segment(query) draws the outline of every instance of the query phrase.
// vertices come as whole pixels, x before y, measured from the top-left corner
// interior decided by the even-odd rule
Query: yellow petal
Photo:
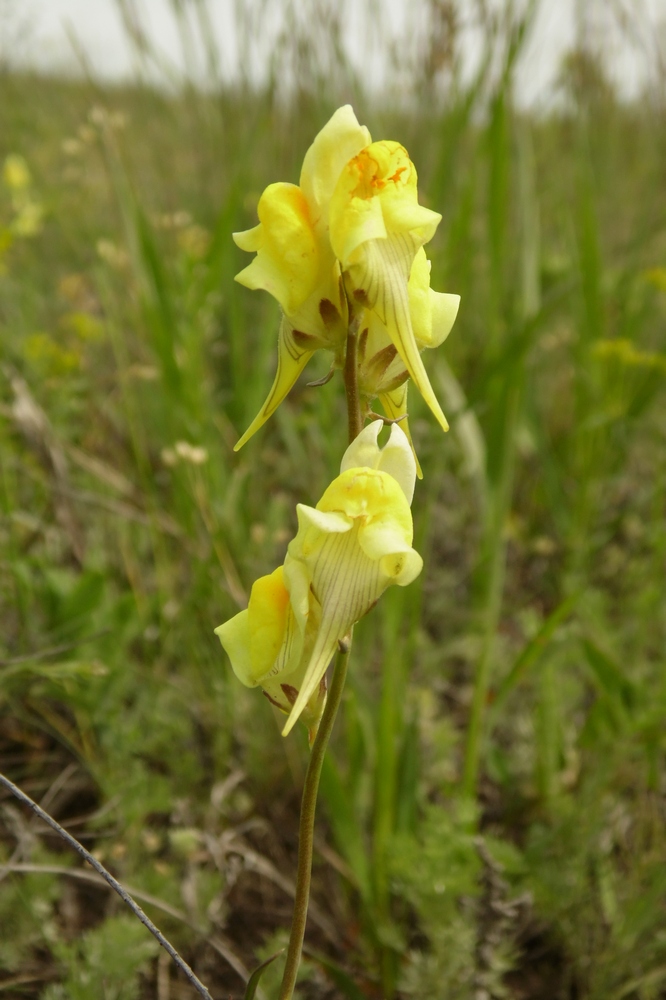
[[[328,222],[327,215],[328,204],[335,188],[339,177],[347,163],[371,142],[370,132],[364,126],[360,126],[350,105],[345,105],[337,110],[315,138],[304,158],[300,179],[300,186],[312,209],[315,205],[320,211],[312,215],[321,215],[326,226]]]
[[[420,348],[434,348],[440,346],[449,334],[456,318],[461,296],[451,294],[434,292],[430,287],[431,262],[426,257],[425,251],[421,246],[416,254],[409,277],[408,288],[410,312],[415,338]]]
[[[383,573],[394,585],[407,586],[421,573],[423,566],[422,556],[412,548],[404,552],[386,555],[381,559],[381,568]]]
[[[256,256],[252,263],[236,276],[236,280],[250,289],[264,289],[274,296],[288,314],[295,312],[313,291],[320,267],[320,249],[311,221],[306,199],[298,186],[281,182],[269,185],[262,194],[257,208],[262,231],[252,230],[236,235],[237,242],[247,247],[258,247]]]
[[[238,247],[247,252],[257,252],[263,244],[264,226],[260,223],[252,229],[232,234],[232,238]]]
[[[229,658],[235,674],[242,683],[249,687],[255,687],[258,683],[252,672],[250,653],[250,639],[248,621],[248,613],[247,608],[214,630],[218,637]]]
[[[354,440],[350,443],[342,457],[340,468],[341,474],[349,469],[366,467],[367,468],[376,469],[380,460],[381,452],[378,442],[378,437],[381,430],[381,422],[374,421],[364,427]]]
[[[341,217],[336,219],[331,212],[331,235],[334,251],[344,267],[348,267],[348,263],[357,247],[368,240],[385,239],[387,235],[381,205],[377,199],[371,200],[356,199],[349,206]]]
[[[380,401],[387,417],[394,420],[401,418],[400,425],[410,445],[416,466],[416,474],[419,479],[423,479],[422,471],[414,448],[407,416],[407,404],[408,386],[406,382],[395,389],[379,394]]]
[[[298,627],[285,584],[283,566],[271,574],[258,579],[253,586],[248,608],[215,630],[230,659],[234,672],[241,682],[249,687],[261,686],[268,699],[285,714],[289,714],[298,696],[320,627],[321,609],[314,596],[310,595],[310,607],[306,620],[307,628],[301,631]],[[305,700],[302,715],[311,737],[315,734],[324,707],[326,694],[324,685],[314,686]]]
[[[460,302],[460,296],[455,294],[434,292],[431,288],[430,293],[432,308],[432,335],[431,342],[427,346],[435,348],[441,345],[448,336],[454,324],[458,313]]]
[[[287,625],[283,647],[272,671],[261,679],[261,686],[272,702],[286,714],[290,713],[303,687],[306,669],[309,664],[321,623],[321,607],[311,594],[309,614],[306,631],[301,635],[295,627],[294,615],[290,614],[287,619]],[[318,684],[309,688],[309,693],[300,717],[309,729],[310,744],[315,734],[326,702],[326,686],[323,675]]]
[[[341,279],[339,264],[329,253],[330,259],[322,260],[322,266],[312,293],[300,307],[288,316],[293,328],[317,339],[317,346],[335,351],[342,343],[346,344],[348,320],[346,300],[342,294]]]
[[[274,381],[266,400],[255,418],[234,447],[234,451],[238,451],[263,425],[276,410],[298,379],[318,344],[314,343],[311,350],[307,346],[312,340],[294,330],[287,318],[283,315],[278,342],[278,365]]]
[[[350,276],[358,295],[362,295],[368,307],[375,311],[384,324],[410,376],[443,429],[448,431],[448,423],[434,394],[422,361],[411,323],[407,283],[412,264],[418,247],[414,238],[406,233],[386,239],[371,240],[365,243],[355,255],[355,261],[349,269]]]
[[[307,702],[320,683],[337,648],[338,642],[349,630],[352,624],[368,611],[381,594],[379,562],[368,559],[358,544],[357,531],[342,533],[327,535],[315,563],[312,586],[315,594],[320,599],[322,610],[321,623],[300,691],[283,731],[285,737],[297,720]]]
[[[377,468],[393,477],[399,484],[410,506],[413,498],[418,464],[415,458],[412,445],[402,425],[403,421],[398,424],[393,424],[387,444],[383,448],[380,460]]]
[[[416,252],[409,276],[408,287],[408,296],[410,313],[414,335],[419,348],[430,347],[432,339],[432,301],[430,297],[430,275],[431,263],[427,258],[424,248],[420,247]]]
[[[286,558],[284,566],[284,575],[285,583],[290,595],[290,600],[297,624],[301,632],[305,633],[311,609],[312,598],[311,583],[311,574],[304,560]],[[296,510],[300,520],[299,504]]]
[[[367,468],[351,468],[341,473],[326,490],[317,505],[317,510],[328,511],[339,511],[351,518],[363,517],[380,518],[386,516],[393,517],[411,539],[412,523],[410,508],[402,488],[392,476],[384,472]]]
[[[284,583],[283,567],[279,567],[271,574],[257,579],[253,585],[248,608],[214,630],[231,660],[233,671],[245,685],[251,687],[257,686],[265,675],[272,670],[284,644],[285,633],[289,611],[289,595]]]
[[[421,243],[427,243],[432,239],[442,217],[440,213],[435,212],[416,203],[411,203],[406,200],[400,200],[396,198],[386,198],[383,205],[384,218],[387,230],[394,233],[409,232],[418,237]]]
[[[289,595],[284,583],[283,567],[279,566],[272,574],[257,579],[252,588],[248,609],[248,618],[250,638],[250,659],[253,678],[259,680],[272,669],[283,644],[289,608]]]
[[[282,736],[287,736],[303,713],[307,704],[320,686],[325,675],[328,666],[338,646],[338,641],[344,636],[344,632],[338,635],[334,622],[328,621],[326,630],[320,630],[317,636],[317,643],[305,674],[301,687],[282,732]]]
[[[308,613],[305,619],[305,628],[301,630],[288,597],[284,609],[284,623],[281,643],[277,649],[277,654],[269,670],[259,678],[259,682],[269,700],[285,714],[289,714],[302,688],[306,668],[309,663],[321,622],[321,607],[310,592]],[[251,641],[256,632],[267,639],[265,652],[269,654],[273,652],[280,625],[281,612],[275,607],[275,600],[281,601],[286,594],[281,581],[275,590],[282,588],[283,593],[269,594],[267,603],[260,600],[250,609],[249,622]],[[309,730],[311,738],[316,731],[325,703],[325,683],[311,689],[301,716]],[[277,572],[283,574],[282,566]]]
[[[336,511],[325,512],[302,504],[297,504],[297,510],[299,529],[305,531],[310,527],[314,528],[317,535],[322,535],[348,532],[352,527],[352,521],[343,514]]]
[[[374,420],[364,428],[354,441],[349,446],[343,456],[341,463],[341,473],[353,468],[365,467],[380,470],[392,476],[397,481],[410,505],[413,497],[416,473],[416,464],[410,444],[399,424],[393,424],[389,439],[383,449],[378,446],[378,437],[382,427],[382,420]]]
[[[389,518],[361,527],[359,531],[359,543],[364,552],[373,560],[379,561],[383,590],[388,584],[409,585],[420,573],[424,564],[421,556],[411,546],[411,536],[408,540],[404,534]]]
[[[330,202],[330,232],[333,249],[344,268],[348,266],[356,249],[369,240],[381,239],[390,234],[412,233],[419,246],[431,239],[442,216],[418,205],[416,171],[405,149],[398,142],[382,141],[373,143],[364,149],[347,164],[341,174]]]
[[[370,524],[360,526],[358,539],[361,549],[372,561],[378,561],[387,555],[402,554],[411,551],[410,539],[406,538],[404,532],[394,524],[392,519],[388,518],[371,522]]]

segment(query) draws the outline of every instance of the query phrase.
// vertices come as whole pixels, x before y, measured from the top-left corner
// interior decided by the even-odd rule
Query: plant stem
[[[404,724],[404,703],[406,674],[405,651],[402,637],[405,626],[404,592],[396,587],[384,595],[382,637],[383,648],[381,694],[377,727],[377,760],[373,833],[373,877],[377,929],[381,931],[391,929],[391,896],[388,866],[389,844],[396,825],[397,787],[399,750]],[[394,996],[398,964],[395,946],[380,942],[379,951],[381,981],[383,996],[388,1000]]]
[[[363,422],[361,417],[360,398],[358,387],[357,329],[359,320],[352,320],[348,329],[345,363],[343,373],[347,402],[349,437],[350,444],[357,437],[361,430]]]
[[[291,1000],[300,963],[308,910],[314,837],[314,825],[318,788],[325,754],[343,692],[352,640],[351,634],[340,642],[340,650],[337,656],[330,688],[321,722],[312,748],[303,791],[299,830],[299,842],[298,865],[293,920],[279,1000]]]
[[[188,965],[125,889],[104,867],[94,856],[54,819],[17,786],[0,773],[0,784],[13,794],[19,801],[26,805],[44,822],[49,826],[79,854],[118,894],[171,957],[204,1000],[212,1000],[210,993]]]

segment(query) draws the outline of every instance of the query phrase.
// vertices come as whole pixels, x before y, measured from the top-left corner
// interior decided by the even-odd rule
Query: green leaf
[[[285,949],[281,949],[262,963],[254,970],[249,979],[246,988],[244,996],[244,1000],[254,1000],[258,986],[263,975],[267,968],[279,957],[283,954]]]

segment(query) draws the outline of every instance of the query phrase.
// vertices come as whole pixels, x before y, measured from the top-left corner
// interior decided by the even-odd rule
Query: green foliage
[[[24,876],[7,880],[0,895],[0,920],[3,926],[12,929],[10,934],[4,934],[0,943],[0,969],[4,973],[16,973],[27,963],[32,950],[52,943],[56,935],[56,928],[54,906],[59,894],[58,882],[51,874],[31,873]]]
[[[666,947],[663,919],[663,900],[666,889],[663,840],[654,824],[653,805],[641,792],[629,803],[626,797],[608,790],[609,766],[596,762],[604,780],[593,778],[586,781],[584,812],[571,800],[561,803],[550,823],[534,825],[525,853],[530,885],[540,912],[554,923],[575,963],[575,978],[585,995],[591,997],[658,996],[657,987],[663,982]],[[615,769],[622,766],[615,759]]]
[[[87,932],[77,941],[69,945],[62,943],[56,948],[56,956],[67,971],[62,985],[49,986],[42,995],[44,1000],[87,1000],[93,991],[102,1000],[136,1000],[140,994],[139,974],[146,970],[148,963],[155,955],[160,946],[137,922],[132,916],[109,917],[101,927]]]
[[[302,155],[332,109],[350,98],[373,134],[402,140],[418,167],[421,200],[444,215],[432,249],[433,287],[462,294],[461,312],[447,344],[425,361],[452,428],[443,439],[414,393],[410,418],[424,474],[414,505],[416,546],[425,555],[425,575],[408,590],[392,593],[358,626],[344,710],[322,780],[322,821],[317,842],[329,848],[315,866],[311,956],[299,988],[306,999],[334,989],[341,996],[471,997],[486,972],[495,994],[649,1000],[663,990],[665,950],[663,817],[666,612],[664,601],[666,223],[663,172],[663,109],[658,100],[622,104],[591,53],[574,52],[563,68],[563,103],[537,115],[514,107],[515,70],[529,24],[507,14],[485,28],[477,75],[470,80],[431,50],[400,72],[400,101],[370,98],[340,54],[294,29],[276,47],[273,81],[265,88],[104,86],[0,73],[0,162],[18,153],[29,169],[28,201],[0,188],[0,765],[86,842],[164,918],[165,929],[223,995],[239,995],[240,979],[222,955],[231,949],[249,969],[271,953],[288,918],[304,745],[280,740],[270,704],[236,684],[211,630],[242,606],[254,578],[277,566],[295,529],[295,503],[315,501],[336,471],[347,436],[340,384],[306,386],[327,371],[314,365],[265,429],[236,456],[231,448],[258,408],[273,375],[278,315],[272,302],[233,283],[244,262],[230,235],[254,224],[259,193],[274,180],[297,180]],[[93,979],[99,996],[133,997],[154,953],[140,926],[106,913],[103,890],[31,866],[61,870],[64,858],[44,851],[45,834],[2,802],[2,857],[0,907],[2,973],[32,997],[89,996]],[[507,901],[526,892],[533,898],[520,923],[503,927],[488,971],[480,963],[486,869],[473,839],[479,831],[505,871]],[[307,55],[311,62],[290,96],[280,87]],[[270,994],[280,970],[275,962],[256,991]],[[27,205],[43,207],[37,226],[26,232]]]
[[[408,996],[442,998],[472,997],[475,963],[476,935],[474,901],[478,893],[479,859],[470,830],[471,815],[454,816],[440,807],[431,806],[426,810],[417,836],[402,835],[395,838],[391,851],[391,871],[395,892],[413,907],[430,944],[427,950],[415,949],[404,969],[401,986]]]

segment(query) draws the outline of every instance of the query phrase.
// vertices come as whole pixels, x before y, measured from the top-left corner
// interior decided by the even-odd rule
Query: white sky
[[[564,52],[572,45],[582,21],[595,38],[602,38],[612,71],[626,96],[634,95],[655,70],[659,57],[666,58],[666,0],[541,0],[538,18],[520,68],[518,90],[521,101],[530,104],[546,95],[556,75]],[[70,37],[74,33],[96,74],[109,80],[131,76],[135,68],[118,9],[118,0],[0,0],[0,59],[45,70],[72,69],[76,64]],[[250,78],[258,79],[277,33],[284,27],[284,0],[207,0],[223,75],[228,79],[237,76],[241,57],[250,67]],[[362,67],[367,37],[379,19],[398,41],[419,3],[412,0],[347,0],[346,35],[342,41],[354,66]],[[182,72],[184,61],[181,41],[170,0],[133,0],[151,39],[168,64]],[[479,53],[479,38],[471,23],[475,0],[457,0],[463,23],[463,52],[470,67]],[[250,24],[251,47],[242,57],[239,44],[238,12],[243,10]],[[380,47],[375,46],[372,75],[378,85],[387,66]],[[313,0],[301,0],[295,7],[306,19],[314,7]],[[490,6],[498,6],[502,0],[490,0]],[[624,29],[617,28],[624,14]]]

